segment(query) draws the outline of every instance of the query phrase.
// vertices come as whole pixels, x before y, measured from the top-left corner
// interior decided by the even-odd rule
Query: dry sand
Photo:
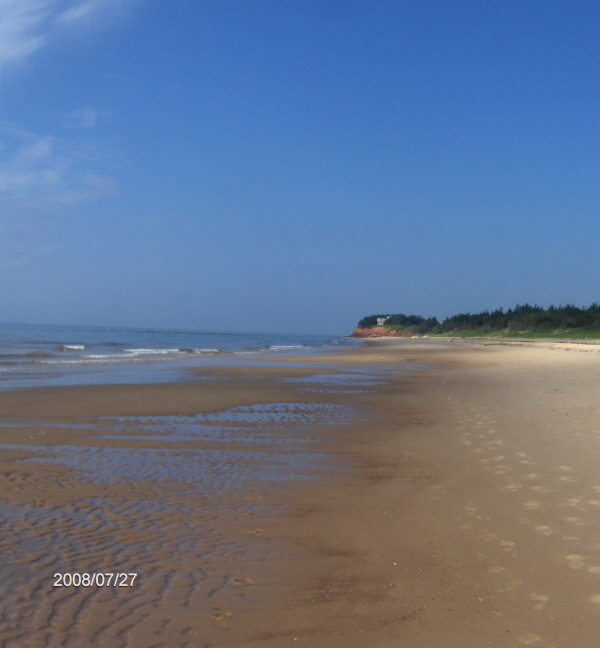
[[[441,647],[518,646],[594,648],[598,643],[600,613],[600,346],[556,343],[450,342],[431,340],[373,340],[364,349],[286,363],[205,370],[201,379],[177,384],[49,388],[1,393],[0,464],[2,646],[140,647],[179,646]],[[139,574],[132,587],[53,587],[55,573],[118,572]],[[324,375],[357,369],[375,373],[384,383],[360,385],[328,383]],[[408,359],[434,368],[407,373]]]

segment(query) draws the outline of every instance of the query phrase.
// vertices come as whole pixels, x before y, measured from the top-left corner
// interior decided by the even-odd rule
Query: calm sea
[[[346,336],[227,333],[133,328],[14,324],[0,324],[0,389],[37,386],[137,382],[163,382],[185,378],[186,370],[201,365],[241,361],[244,356],[265,357],[276,355],[292,355],[338,348],[357,346],[361,342]]]

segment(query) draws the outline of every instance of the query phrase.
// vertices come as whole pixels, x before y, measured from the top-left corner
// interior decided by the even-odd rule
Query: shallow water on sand
[[[272,481],[282,482],[309,477],[326,469],[329,462],[326,453],[310,452],[307,440],[302,434],[315,426],[347,424],[358,419],[358,413],[348,406],[334,403],[285,402],[281,403],[262,403],[189,416],[137,417],[102,417],[92,421],[65,423],[44,423],[44,435],[54,427],[84,435],[86,445],[65,444],[57,445],[1,445],[2,450],[25,450],[32,455],[18,461],[62,464],[92,483],[118,481],[133,484],[140,480],[171,481],[184,482],[205,493],[216,492],[222,489],[242,489],[251,482]],[[161,446],[131,448],[87,445],[87,439],[98,441],[120,441],[161,442]],[[173,442],[209,443],[210,447],[179,447]],[[18,428],[27,425],[26,421],[4,422]],[[97,434],[105,429],[113,434]]]
[[[291,402],[258,403],[186,416],[109,416],[76,420],[4,420],[3,430],[21,435],[31,445],[1,444],[2,456],[14,456],[14,470],[8,474],[9,492],[31,491],[38,501],[59,492],[82,493],[64,504],[26,504],[10,499],[0,504],[0,549],[4,558],[0,570],[0,595],[4,604],[4,626],[0,631],[0,640],[6,648],[28,645],[63,646],[65,640],[83,639],[82,645],[145,646],[149,632],[160,636],[160,624],[166,623],[181,637],[196,625],[198,605],[218,604],[220,592],[239,597],[253,582],[243,574],[244,561],[267,550],[262,530],[251,521],[264,489],[281,488],[294,481],[319,478],[336,473],[331,455],[316,448],[310,441],[319,431],[353,422],[360,416],[357,409],[337,403]],[[116,573],[138,574],[134,587],[82,586],[56,587],[57,574]],[[222,562],[234,556],[240,567],[239,574],[223,574]],[[40,441],[54,441],[56,434],[70,442],[41,445]],[[262,515],[274,513],[263,507]]]
[[[236,451],[203,449],[195,450],[178,448],[160,449],[144,448],[140,449],[61,445],[52,447],[42,446],[28,446],[28,452],[47,454],[42,458],[34,456],[22,461],[44,463],[56,463],[74,470],[81,478],[96,484],[100,482],[121,482],[132,486],[141,480],[153,480],[158,483],[170,481],[183,482],[205,494],[212,494],[224,489],[239,490],[263,481],[285,481],[309,477],[313,474],[326,468],[327,455],[322,453],[294,452],[289,454],[270,452],[255,452],[244,449]],[[2,449],[14,449],[21,446],[2,446]]]
[[[248,592],[260,589],[261,564],[267,564],[276,548],[262,528],[270,516],[288,513],[274,495],[301,481],[336,478],[348,466],[328,452],[325,442],[347,426],[367,421],[367,412],[353,402],[349,403],[326,393],[312,395],[304,403],[305,389],[368,387],[385,380],[385,372],[345,372],[336,383],[336,375],[317,373],[305,380],[265,382],[265,402],[208,410],[200,383],[196,397],[203,411],[190,415],[116,416],[108,415],[92,418],[33,419],[19,418],[2,421],[2,434],[7,441],[1,446],[3,499],[0,503],[0,597],[3,603],[0,643],[4,648],[77,646],[146,647],[153,645],[219,645],[222,619]],[[115,573],[137,574],[134,586],[55,586],[56,574]],[[280,402],[268,398],[271,389],[292,396]],[[215,379],[212,385],[226,384],[226,379]]]

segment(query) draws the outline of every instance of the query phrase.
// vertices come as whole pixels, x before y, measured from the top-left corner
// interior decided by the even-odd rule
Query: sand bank
[[[516,345],[428,340],[375,340],[363,349],[262,366],[211,368],[181,384],[51,388],[1,393],[0,508],[3,516],[1,581],[4,616],[0,639],[10,646],[376,646],[582,646],[596,646],[600,611],[600,346],[528,342]],[[137,572],[132,587],[53,587],[55,573]]]

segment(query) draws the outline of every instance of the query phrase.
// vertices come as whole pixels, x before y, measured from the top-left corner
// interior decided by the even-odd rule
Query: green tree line
[[[520,305],[506,311],[500,308],[491,312],[487,310],[479,313],[461,313],[440,321],[434,317],[426,319],[422,316],[397,314],[391,315],[373,315],[362,318],[358,324],[359,328],[371,328],[377,325],[378,318],[385,318],[385,326],[401,329],[411,330],[415,333],[426,334],[424,333],[440,334],[461,331],[469,331],[487,333],[509,329],[515,329],[520,331],[543,330],[559,330],[575,328],[592,331],[600,331],[600,304],[594,303],[587,308],[579,308],[574,305],[542,307],[528,304]]]

